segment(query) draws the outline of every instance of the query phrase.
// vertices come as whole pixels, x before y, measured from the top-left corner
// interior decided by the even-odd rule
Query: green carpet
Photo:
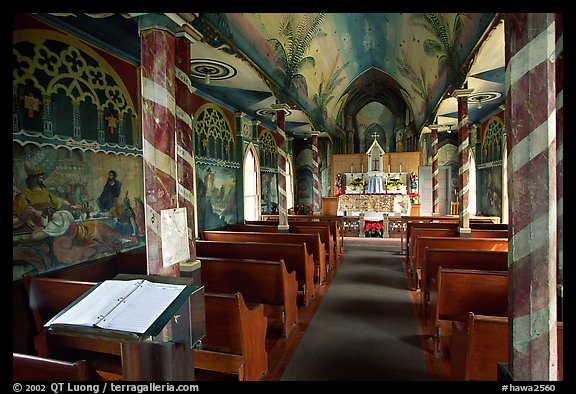
[[[345,255],[334,280],[321,303],[283,375],[281,381],[351,381],[372,380],[395,381],[421,381],[428,380],[417,326],[403,268],[403,256],[399,255],[400,248],[398,240],[345,238]]]

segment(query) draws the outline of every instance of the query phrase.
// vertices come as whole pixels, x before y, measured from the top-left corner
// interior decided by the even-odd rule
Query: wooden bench
[[[411,229],[409,239],[406,255],[406,261],[408,261],[414,254],[416,238],[421,237],[460,237],[456,223],[416,223],[416,226]],[[480,229],[472,228],[469,237],[474,238],[507,238],[508,234],[507,230],[499,229]]]
[[[508,271],[508,251],[468,249],[443,249],[427,248],[426,253],[421,272],[420,288],[422,292],[423,313],[427,316],[429,299],[429,289],[437,280],[438,267],[449,268],[471,269],[495,271]]]
[[[88,360],[67,361],[18,353],[13,353],[13,360],[12,367],[13,381],[98,381],[103,379]]]
[[[34,348],[37,355],[41,357],[60,358],[70,361],[75,361],[79,359],[78,354],[86,354],[100,375],[107,380],[117,380],[122,376],[121,359],[121,346],[119,341],[111,339],[91,338],[83,338],[65,335],[51,335],[44,327],[45,323],[98,283],[92,282],[71,281],[60,279],[42,278],[25,275],[24,280],[29,302],[29,306],[33,316],[35,325]]]
[[[443,225],[448,224],[450,227],[450,223],[458,228],[459,226],[459,215],[433,215],[431,216],[403,216],[400,218],[401,252],[403,255],[407,250],[407,244],[409,241],[409,232],[410,226],[431,225]],[[500,217],[481,217],[471,216],[469,222],[470,228],[476,228],[477,225],[482,225],[494,229],[503,229],[500,227],[490,227],[495,224],[500,224]]]
[[[281,321],[281,334],[287,338],[298,320],[296,272],[288,273],[283,260],[277,261],[215,257],[201,257],[201,268],[202,282],[207,292],[218,293],[233,293],[240,292],[246,304],[263,304],[265,313],[268,319],[268,331],[270,331],[272,322]]]
[[[260,304],[252,308],[248,307],[240,293],[230,294],[205,292],[205,299],[206,335],[202,342],[202,348],[194,349],[194,366],[199,369],[237,375],[240,381],[258,381],[268,372],[268,354],[265,348],[267,319],[264,315],[264,306]]]
[[[320,236],[316,234],[271,233],[259,232],[246,232],[224,231],[211,230],[207,231],[205,230],[201,232],[201,240],[240,242],[277,243],[300,244],[305,244],[308,252],[313,255],[314,265],[314,281],[319,285],[323,284],[327,279],[326,262],[326,250],[324,245],[320,240]],[[282,259],[283,256],[276,256]]]
[[[330,233],[334,242],[334,248],[336,259],[344,252],[344,237],[342,231],[342,218],[337,216],[302,215],[288,215],[288,225],[317,226],[326,226],[330,228]],[[278,215],[275,216],[269,215],[267,220],[248,220],[244,222],[247,224],[278,224]]]
[[[335,266],[335,261],[334,242],[330,233],[330,228],[326,226],[314,226],[295,224],[291,223],[288,230],[290,233],[301,234],[318,234],[322,243],[325,245],[326,254],[328,257],[328,261],[326,266],[327,272],[336,267]],[[278,226],[270,224],[228,224],[226,229],[230,231],[253,232],[263,232],[278,233]]]
[[[430,308],[428,330],[434,342],[434,350],[436,354],[441,353],[441,320],[461,320],[470,312],[477,314],[496,316],[508,316],[508,273],[500,271],[490,271],[442,268],[444,267],[438,266],[437,283],[430,288]]]
[[[492,250],[508,251],[508,238],[477,238],[482,234],[477,232],[485,230],[472,230],[471,237],[449,237],[445,236],[435,237],[429,237],[419,236],[414,239],[414,253],[408,264],[408,272],[411,288],[417,291],[420,287],[421,268],[424,263],[426,248],[445,249],[465,249]]]
[[[216,241],[196,240],[196,251],[198,259],[202,260],[205,257],[213,257],[236,258],[240,256],[244,258],[262,260],[275,260],[280,259],[284,260],[287,272],[294,272],[298,285],[297,297],[300,304],[307,305],[314,295],[315,291],[314,278],[314,265],[313,256],[307,252],[306,244],[270,243],[244,242],[234,242]]]
[[[453,320],[449,348],[450,353],[451,375],[451,380],[466,381],[482,381],[486,380],[497,381],[497,363],[502,362],[508,363],[509,357],[508,351],[509,347],[509,324],[508,317],[480,315],[469,311],[464,321]],[[563,322],[557,322],[558,380],[563,380]]]

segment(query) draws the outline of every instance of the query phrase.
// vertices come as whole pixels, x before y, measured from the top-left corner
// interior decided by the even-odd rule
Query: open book
[[[78,326],[83,327],[96,327],[104,329],[128,332],[139,334],[149,333],[152,326],[169,308],[178,299],[189,296],[189,292],[183,290],[191,286],[177,284],[159,283],[141,279],[134,280],[107,280],[96,286],[46,323],[45,327],[52,328]],[[158,330],[159,332],[172,316],[168,316]],[[156,332],[149,335],[156,335]]]

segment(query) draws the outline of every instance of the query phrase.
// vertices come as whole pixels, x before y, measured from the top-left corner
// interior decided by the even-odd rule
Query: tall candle
[[[391,166],[389,163],[388,168],[388,173],[392,172],[391,171]]]
[[[361,171],[363,174],[363,164],[361,164]]]
[[[400,172],[402,172],[402,166],[400,162],[399,169],[400,167]]]

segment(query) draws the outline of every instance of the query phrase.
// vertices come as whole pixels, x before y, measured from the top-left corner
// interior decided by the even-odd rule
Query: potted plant
[[[374,237],[383,238],[384,228],[383,223],[380,221],[370,222],[366,221],[364,231],[365,237]]]
[[[418,193],[414,192],[410,192],[409,195],[410,200],[412,204],[416,204],[419,203],[419,199],[420,195]]]

